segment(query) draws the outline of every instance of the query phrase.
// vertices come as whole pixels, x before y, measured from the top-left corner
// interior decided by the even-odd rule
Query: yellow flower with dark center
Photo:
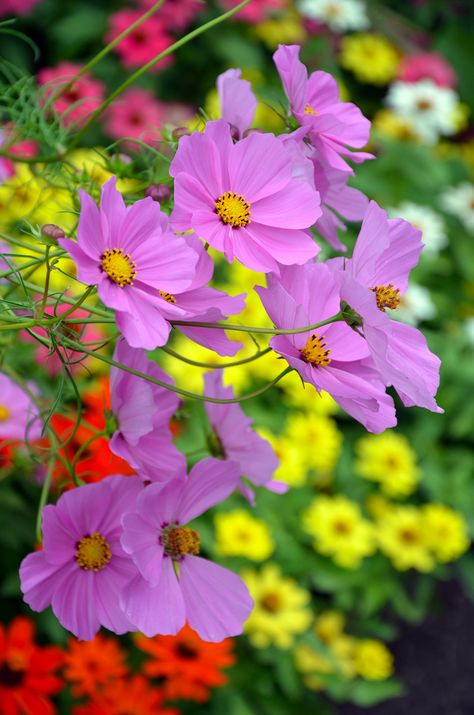
[[[469,547],[470,541],[468,536],[467,525],[462,515],[446,506],[441,504],[433,503],[422,506],[422,514],[426,532],[426,537],[429,547],[434,554],[437,560],[441,562],[448,562],[453,561],[460,557]]]
[[[402,571],[412,568],[422,572],[427,572],[433,570],[435,564],[429,548],[429,542],[422,511],[414,506],[396,506],[389,510],[378,521],[377,537],[381,551],[389,558],[396,569]]]
[[[407,438],[393,431],[387,430],[383,434],[375,435],[366,435],[357,442],[356,447],[357,460],[355,464],[355,472],[367,479],[380,483],[383,492],[391,497],[402,498],[409,495],[415,490],[419,480],[419,471],[416,465],[416,454],[411,448]]]
[[[359,33],[348,35],[342,38],[339,60],[342,67],[353,72],[356,77],[360,82],[378,85],[385,85],[395,78],[401,58],[400,54],[396,47],[383,35],[372,33]]]
[[[335,421],[321,415],[313,414],[293,413],[288,418],[284,434],[303,451],[308,467],[324,473],[332,472],[340,455],[342,443],[342,434],[338,429]]]
[[[243,509],[218,514],[213,518],[216,531],[216,551],[223,556],[242,556],[255,561],[262,561],[268,558],[274,551],[274,544],[270,530],[264,521],[253,516]]]
[[[393,656],[385,645],[380,641],[373,639],[362,639],[357,642],[354,655],[355,669],[358,675],[367,680],[384,680],[390,677],[393,673]]]
[[[343,633],[345,625],[345,617],[342,612],[334,610],[323,611],[317,618],[315,625],[315,633],[322,642],[328,645],[331,643]]]

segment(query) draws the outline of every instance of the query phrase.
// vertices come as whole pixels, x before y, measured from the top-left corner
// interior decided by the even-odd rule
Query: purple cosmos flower
[[[8,439],[26,441],[32,441],[40,438],[42,427],[38,409],[28,394],[11,379],[6,375],[0,372],[0,439]]]
[[[233,145],[229,125],[223,120],[207,123],[205,132],[182,137],[176,154],[171,164],[170,173],[175,179],[175,206],[171,219],[175,230],[182,231],[192,228],[202,238],[216,249],[223,252],[230,263],[235,257],[252,270],[267,272],[279,270],[279,263],[287,265],[305,262],[317,254],[318,247],[307,230],[321,215],[318,194],[310,184],[293,176],[293,162],[283,143],[272,134],[253,133]]]
[[[319,329],[296,334],[276,336],[269,342],[273,349],[285,358],[292,367],[297,370],[304,381],[312,384],[319,390],[326,390],[342,408],[372,432],[380,432],[396,424],[395,412],[392,399],[385,393],[385,386],[369,357],[367,342],[344,322],[334,322]],[[266,310],[276,327],[284,329],[300,328],[320,322],[338,313],[340,309],[340,298],[334,276],[325,264],[309,263],[305,266],[282,268],[281,280],[271,275],[268,288],[256,287]]]
[[[436,405],[435,396],[439,383],[440,359],[430,351],[424,337],[415,327],[391,320],[384,310],[397,308],[408,286],[408,274],[417,263],[422,249],[421,232],[403,219],[388,219],[385,211],[372,201],[369,205],[355,246],[352,259],[348,261],[336,260],[329,262],[340,285],[341,298],[362,318],[364,335],[374,363],[386,385],[393,385],[406,406],[416,405],[437,412],[444,411]]]
[[[111,400],[112,411],[117,421],[117,428],[110,441],[110,451],[124,459],[145,478],[154,481],[167,481],[178,471],[185,467],[185,458],[173,444],[169,423],[171,418],[178,408],[180,400],[175,393],[118,368],[112,367],[110,372]],[[114,355],[116,361],[126,366],[173,386],[174,381],[154,363],[147,358],[145,351],[129,347],[125,340],[121,339],[117,343]]]
[[[127,208],[120,193],[116,189],[114,176],[103,186],[100,210],[87,193],[80,191],[81,205],[77,242],[67,239],[59,239],[59,244],[68,251],[77,265],[78,280],[90,285],[97,285],[99,295],[104,304],[116,310],[117,326],[131,346],[153,349],[166,343],[170,330],[170,325],[162,315],[163,301],[161,294],[172,294],[183,290],[191,284],[197,261],[196,252],[181,238],[166,229],[167,217],[161,213],[159,204],[150,198],[144,199]]]
[[[54,613],[63,626],[82,640],[91,640],[101,625],[118,634],[126,633],[132,626],[119,607],[119,594],[122,588],[137,572],[132,561],[123,550],[120,543],[121,527],[121,516],[133,505],[138,494],[143,488],[141,481],[135,477],[126,477],[115,475],[95,484],[85,485],[64,493],[55,506],[47,505],[43,511],[43,550],[28,555],[22,562],[20,569],[21,587],[25,600],[34,611],[42,611],[50,605]]]
[[[186,524],[216,504],[227,498],[239,483],[239,468],[237,464],[208,458],[195,465],[187,478],[185,471],[165,485],[154,484],[147,487],[137,500],[136,511],[124,515],[122,543],[124,549],[133,559],[140,572],[123,590],[121,602],[125,613],[135,627],[150,637],[156,634],[175,635],[186,622],[206,641],[217,641],[241,633],[243,624],[252,609],[252,600],[243,581],[230,571],[198,556],[200,545],[200,535]]]
[[[239,404],[222,404],[206,402],[205,407],[208,418],[213,431],[210,440],[211,447],[215,450],[216,455],[226,460],[231,460],[238,463],[241,476],[246,478],[256,486],[263,486],[270,490],[281,493],[287,490],[287,485],[276,481],[272,481],[274,473],[278,466],[279,461],[270,444],[252,429],[252,420],[245,415]],[[233,387],[224,387],[222,379],[222,370],[217,369],[204,374],[205,396],[227,399],[235,398]],[[254,491],[241,481],[239,489],[252,504],[254,500]]]
[[[231,127],[236,133],[238,139],[241,139],[246,131],[250,128],[254,118],[257,105],[257,101],[249,82],[241,79],[241,69],[230,69],[217,77],[217,86],[220,104],[221,114],[222,118],[231,125]]]
[[[346,172],[351,170],[342,157],[346,157],[357,163],[374,157],[370,154],[363,152],[353,152],[346,147],[362,148],[369,140],[370,122],[354,104],[341,101],[336,80],[328,73],[321,71],[312,73],[309,78],[306,67],[299,59],[300,47],[295,45],[290,46],[280,45],[273,57],[291,107],[292,112],[300,124],[309,127],[311,141],[322,158],[332,167]]]

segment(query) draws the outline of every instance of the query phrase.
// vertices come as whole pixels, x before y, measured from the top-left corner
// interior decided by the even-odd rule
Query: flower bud
[[[42,226],[41,230],[44,235],[51,239],[56,240],[60,238],[64,238],[65,234],[62,228],[54,224],[46,224]]]
[[[167,185],[163,184],[156,184],[154,185],[150,185],[145,191],[145,196],[150,197],[155,201],[159,202],[166,201],[170,198],[171,194],[171,189]]]
[[[172,132],[172,138],[176,141],[177,141],[182,137],[191,135],[191,131],[188,128],[184,127],[176,127]]]

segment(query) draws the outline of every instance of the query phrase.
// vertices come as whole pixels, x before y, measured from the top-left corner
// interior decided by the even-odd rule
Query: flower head
[[[429,144],[435,144],[440,136],[449,136],[457,133],[457,116],[458,96],[453,90],[447,87],[441,87],[429,79],[423,79],[415,83],[397,81],[392,84],[388,92],[386,100],[388,106],[396,114],[404,119],[409,121],[417,135],[425,142]]]
[[[160,138],[160,129],[164,123],[166,114],[164,105],[157,100],[151,92],[138,88],[132,88],[123,93],[119,99],[110,106],[106,118],[106,132],[115,139],[131,138],[140,140],[149,143],[156,143]],[[131,148],[138,148],[134,143],[126,143]]]
[[[341,41],[340,64],[346,69],[352,71],[360,82],[378,85],[387,85],[396,75],[400,60],[400,55],[397,49],[385,36],[373,33],[362,33],[345,36]]]
[[[474,233],[474,184],[468,182],[464,182],[453,187],[449,187],[441,196],[441,206],[447,212],[457,217],[459,221],[463,224],[467,232],[471,234]]]
[[[436,52],[421,52],[410,55],[406,55],[402,60],[398,69],[398,79],[404,82],[414,83],[424,79],[430,79],[436,84],[442,87],[454,88],[457,83],[457,77],[455,71],[442,55]]]
[[[268,17],[285,9],[289,0],[251,0],[253,1],[241,9],[233,18],[238,21],[247,22],[253,24],[261,23]],[[227,10],[231,9],[239,4],[240,0],[220,0],[220,4]]]
[[[252,91],[250,83],[246,80],[241,79],[241,69],[230,69],[218,76],[217,81],[217,87],[220,105],[221,116],[238,134],[238,138],[242,138],[244,134],[250,127],[254,118],[257,105],[257,101],[255,96]]]
[[[128,69],[143,66],[172,44],[172,39],[165,29],[163,22],[156,16],[151,16],[120,41],[115,50],[120,57],[124,67]],[[110,28],[104,41],[110,42],[127,29],[143,15],[142,10],[122,9],[110,16]],[[153,67],[151,71],[158,71],[170,65],[173,60],[168,55]]]
[[[387,509],[379,518],[377,526],[377,537],[381,551],[390,559],[395,569],[404,571],[412,568],[422,572],[430,572],[434,567],[435,563],[429,548],[427,530],[422,518],[422,514],[419,509],[413,506],[398,506]]]
[[[125,715],[144,715],[180,715],[176,709],[163,706],[164,695],[161,688],[152,687],[146,678],[138,674],[114,681],[105,686],[88,705],[79,706],[73,709],[72,715]]]
[[[101,81],[92,77],[89,73],[85,73],[73,83],[71,87],[60,95],[53,103],[54,110],[60,118],[63,124],[67,126],[71,124],[83,122],[89,115],[99,107],[104,98],[104,86]],[[43,68],[38,73],[38,81],[40,85],[45,87],[45,97],[57,93],[60,88],[70,82],[83,67],[69,62],[62,62],[54,68]]]
[[[11,15],[19,15],[21,16],[28,15],[31,11],[41,0],[3,0],[2,4],[0,8],[0,17]]]
[[[216,532],[216,553],[225,556],[241,556],[256,561],[264,561],[272,554],[275,547],[269,527],[264,521],[253,516],[248,511],[241,509],[237,509],[232,511],[219,513],[215,516],[214,521]]]
[[[366,11],[365,3],[361,0],[299,0],[298,5],[299,11],[306,17],[310,19],[326,25],[334,32],[340,33],[365,29],[369,26],[369,22]]]
[[[357,642],[354,653],[355,667],[357,674],[367,680],[384,680],[390,677],[393,673],[393,656],[383,642],[373,639],[362,639]]]
[[[357,461],[355,465],[355,471],[366,479],[380,483],[383,492],[390,497],[401,498],[408,496],[416,489],[419,479],[419,470],[416,463],[416,455],[405,436],[392,431],[388,431],[381,435],[367,435],[359,440],[356,444]]]
[[[182,31],[192,23],[195,18],[204,8],[203,3],[199,0],[168,0],[156,11],[156,16],[162,23],[166,30],[177,31]],[[145,8],[151,8],[154,3],[154,0],[138,0],[140,5]]]
[[[26,441],[32,441],[37,440],[41,436],[42,424],[39,418],[39,413],[38,409],[29,395],[6,374],[0,373],[0,439],[8,439]]]
[[[129,673],[126,664],[126,653],[121,647],[117,639],[97,634],[92,640],[84,641],[69,640],[68,649],[65,655],[64,679],[72,685],[72,693],[76,696],[86,695],[93,697],[99,694],[109,685],[116,686],[119,680]]]
[[[470,542],[467,525],[465,520],[461,514],[442,504],[433,503],[422,506],[422,517],[426,528],[427,540],[430,548],[434,554],[437,560],[443,563],[453,561],[460,557],[469,547]]]

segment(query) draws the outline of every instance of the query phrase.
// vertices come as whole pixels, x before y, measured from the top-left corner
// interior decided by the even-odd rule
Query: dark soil
[[[397,674],[406,685],[407,695],[370,708],[362,708],[349,705],[341,706],[337,711],[338,715],[431,715],[474,715],[474,604],[463,592],[458,583],[452,581],[440,585],[438,595],[440,610],[418,626],[400,624],[400,638],[391,648],[395,658]]]

